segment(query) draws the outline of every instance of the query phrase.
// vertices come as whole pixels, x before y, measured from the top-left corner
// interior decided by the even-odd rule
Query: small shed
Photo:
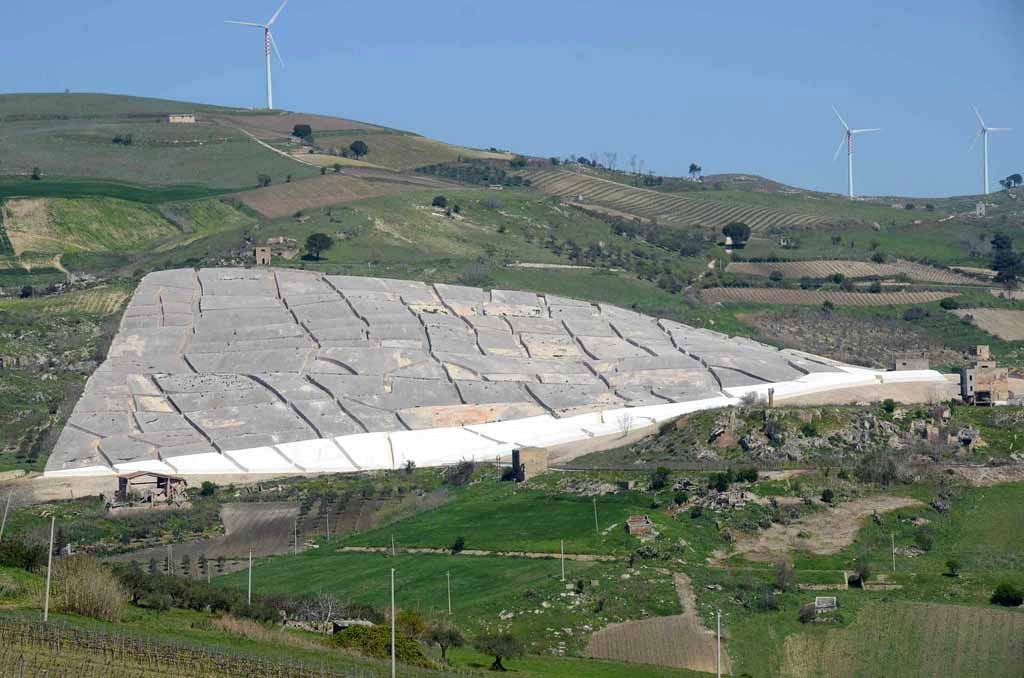
[[[547,471],[548,467],[548,451],[543,449],[535,448],[515,448],[512,453],[512,463],[515,470],[515,478],[516,482],[523,482],[539,475]]]
[[[643,538],[650,538],[656,535],[654,525],[648,515],[632,515],[627,519],[626,524],[627,530],[630,535],[637,536]]]

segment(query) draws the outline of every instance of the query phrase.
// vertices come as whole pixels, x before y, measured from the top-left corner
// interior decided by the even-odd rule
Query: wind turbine
[[[282,58],[271,31],[271,26],[275,23],[288,1],[284,0],[282,4],[265,24],[239,21],[225,21],[227,23],[260,28],[264,31],[265,43],[266,81],[267,109],[273,109],[272,73],[271,70],[271,48],[275,52],[283,68],[284,65]]]
[[[881,128],[873,128],[851,129],[833,105],[833,111],[843,126],[845,130],[844,136],[836,150],[833,161],[837,159],[845,142],[848,156],[848,195],[850,199],[854,198],[853,163],[853,140],[855,135],[865,133],[881,131]]]
[[[1001,128],[987,127],[980,114],[977,107],[973,107],[976,116],[980,126],[980,129],[972,142],[968,152],[973,149],[979,138],[981,138],[983,142],[983,193],[987,195],[989,191],[988,143],[988,134],[992,132],[998,132],[1009,131],[1011,128]]]

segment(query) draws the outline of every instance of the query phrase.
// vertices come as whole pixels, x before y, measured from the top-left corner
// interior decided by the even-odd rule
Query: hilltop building
[[[174,124],[195,124],[197,121],[195,114],[170,114],[168,117],[168,122]]]

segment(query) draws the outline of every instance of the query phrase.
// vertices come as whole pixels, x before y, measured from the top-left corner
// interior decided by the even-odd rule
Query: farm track
[[[617,210],[669,224],[719,228],[732,221],[742,221],[757,231],[779,226],[805,226],[825,222],[825,218],[745,205],[731,205],[716,201],[665,193],[644,188],[633,187],[600,178],[558,169],[544,169],[529,172],[525,175],[539,191],[563,197],[583,196],[582,204],[592,204]]]
[[[701,298],[708,304],[748,303],[772,305],[821,305],[827,300],[836,306],[876,306],[922,304],[934,302],[946,298],[958,296],[957,292],[919,291],[889,292],[881,293],[839,292],[770,288],[740,288],[708,288],[701,291]]]
[[[684,573],[672,573],[683,612],[677,615],[636,620],[612,624],[593,634],[586,648],[586,655],[593,658],[647,664],[714,673],[716,669],[715,633],[705,627],[697,613],[696,601],[689,578]],[[722,669],[725,674],[731,673],[731,662],[723,643],[722,654]]]
[[[835,274],[840,274],[848,278],[864,278],[868,277],[891,278],[901,275],[918,282],[954,285],[986,285],[986,282],[954,271],[906,261],[900,261],[892,264],[845,260],[820,260],[814,261],[768,262],[731,262],[725,270],[730,273],[767,277],[776,271],[781,272],[787,280],[807,277],[822,279],[830,277]]]

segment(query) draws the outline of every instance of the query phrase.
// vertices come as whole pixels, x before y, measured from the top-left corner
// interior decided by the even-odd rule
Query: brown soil
[[[770,342],[851,363],[886,368],[891,357],[900,353],[924,351],[933,365],[963,362],[963,353],[947,348],[930,338],[926,332],[902,320],[848,316],[839,312],[828,317],[819,310],[769,311],[739,315],[740,320],[758,329],[762,337]]]
[[[1004,309],[974,308],[950,311],[962,319],[970,315],[973,324],[986,332],[1006,341],[1017,341],[1024,340],[1024,311]]]
[[[696,609],[696,601],[689,578],[684,573],[674,573],[674,581],[683,610],[682,614],[613,624],[593,634],[586,649],[586,655],[595,658],[629,662],[651,664],[711,673],[716,672],[716,641],[714,632],[706,628]],[[731,663],[723,641],[722,656],[722,671],[725,675],[731,672]]]
[[[954,292],[926,291],[912,291],[875,293],[865,292],[837,292],[814,290],[771,288],[739,288],[726,287],[704,289],[701,293],[702,299],[708,304],[720,303],[741,302],[765,304],[808,305],[818,306],[827,300],[838,306],[881,306],[931,303],[945,298],[959,296]]]
[[[801,550],[817,554],[833,554],[852,544],[865,519],[875,511],[884,512],[921,504],[917,499],[887,495],[878,495],[854,500],[807,515],[787,525],[774,524],[769,528],[752,535],[740,534],[735,545],[735,552],[743,555],[749,560],[766,562],[785,557],[791,550]],[[811,536],[805,540],[797,535],[803,531]]]

